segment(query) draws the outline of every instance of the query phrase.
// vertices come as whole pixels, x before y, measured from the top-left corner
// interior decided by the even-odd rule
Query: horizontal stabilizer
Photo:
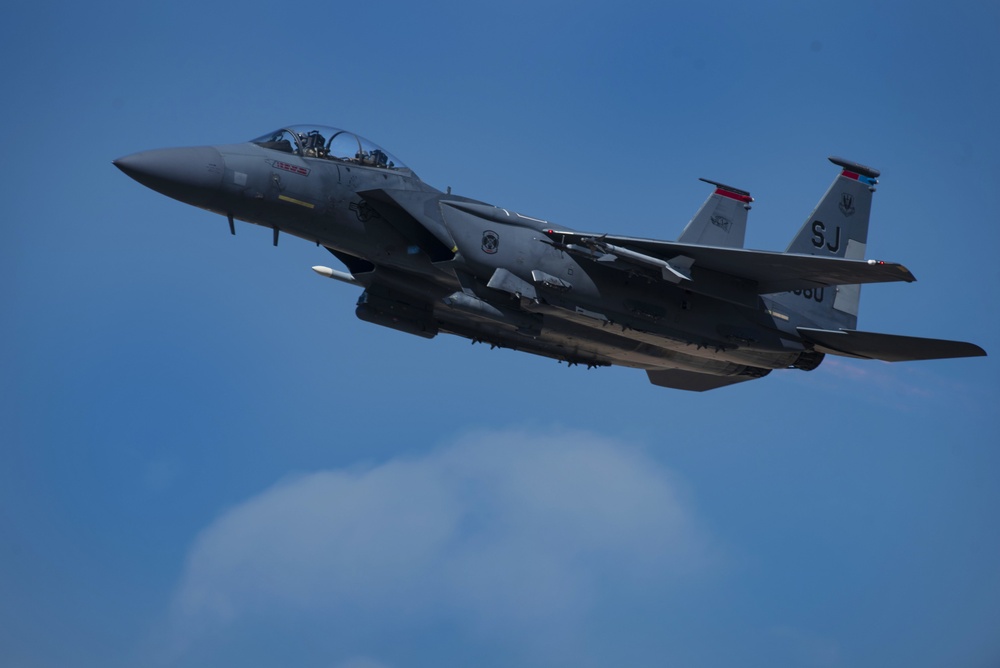
[[[702,392],[739,383],[757,378],[759,376],[741,375],[723,376],[677,369],[660,369],[658,370],[648,370],[647,374],[651,383],[658,386],[689,391]]]
[[[985,356],[986,352],[977,345],[965,342],[865,332],[854,330],[829,330],[798,327],[797,331],[806,341],[812,343],[817,351],[837,355],[867,359],[877,359],[890,362]]]

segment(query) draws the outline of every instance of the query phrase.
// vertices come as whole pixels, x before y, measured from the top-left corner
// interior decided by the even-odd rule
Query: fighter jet
[[[653,385],[701,392],[763,377],[775,369],[814,370],[827,354],[890,361],[985,356],[983,349],[971,343],[867,332],[857,329],[861,284],[916,280],[906,266],[865,258],[871,204],[879,171],[835,156],[828,159],[839,169],[833,182],[784,252],[743,249],[748,210],[753,199],[747,191],[708,180],[712,193],[675,242],[574,230],[487,203],[434,189],[388,151],[354,133],[330,127],[295,125],[237,144],[149,150],[117,159],[113,164],[138,182],[172,198],[225,216],[233,235],[237,219],[272,229],[275,246],[282,231],[326,248],[347,270],[313,266],[316,273],[363,289],[354,312],[362,320],[426,338],[443,333],[589,367],[617,365],[645,370]]]

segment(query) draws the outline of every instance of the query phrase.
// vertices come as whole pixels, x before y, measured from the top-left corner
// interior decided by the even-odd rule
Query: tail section
[[[716,190],[711,194],[685,228],[677,240],[679,243],[736,248],[743,248],[748,214],[753,199],[748,192],[702,178],[700,180],[715,186]]]
[[[842,170],[785,251],[790,253],[863,260],[865,255],[872,199],[879,171],[835,156],[828,159]],[[774,300],[797,312],[816,326],[833,329],[855,329],[857,322],[860,297],[860,285],[842,285],[837,287],[818,288],[774,295]]]

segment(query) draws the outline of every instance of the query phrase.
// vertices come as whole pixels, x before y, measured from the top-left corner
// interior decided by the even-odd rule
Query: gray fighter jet
[[[916,280],[904,266],[865,258],[871,201],[879,171],[839,158],[829,158],[841,171],[784,253],[743,249],[750,193],[708,180],[714,190],[675,242],[578,231],[431,187],[388,151],[351,132],[320,126],[289,126],[243,144],[147,150],[115,160],[115,165],[138,182],[175,199],[226,216],[233,234],[236,219],[272,229],[275,246],[282,231],[327,248],[348,270],[314,266],[317,274],[363,288],[355,313],[362,320],[431,339],[440,332],[589,367],[617,365],[644,369],[654,385],[700,392],[762,377],[777,369],[815,370],[827,354],[894,361],[981,356],[986,352],[970,343],[857,331],[860,284]]]

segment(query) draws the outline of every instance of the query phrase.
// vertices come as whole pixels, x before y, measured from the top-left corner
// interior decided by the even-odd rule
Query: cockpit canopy
[[[390,170],[404,172],[412,175],[412,171],[391,154],[372,142],[350,132],[326,126],[298,125],[280,129],[250,141],[265,148],[281,151],[305,157],[325,159]]]

